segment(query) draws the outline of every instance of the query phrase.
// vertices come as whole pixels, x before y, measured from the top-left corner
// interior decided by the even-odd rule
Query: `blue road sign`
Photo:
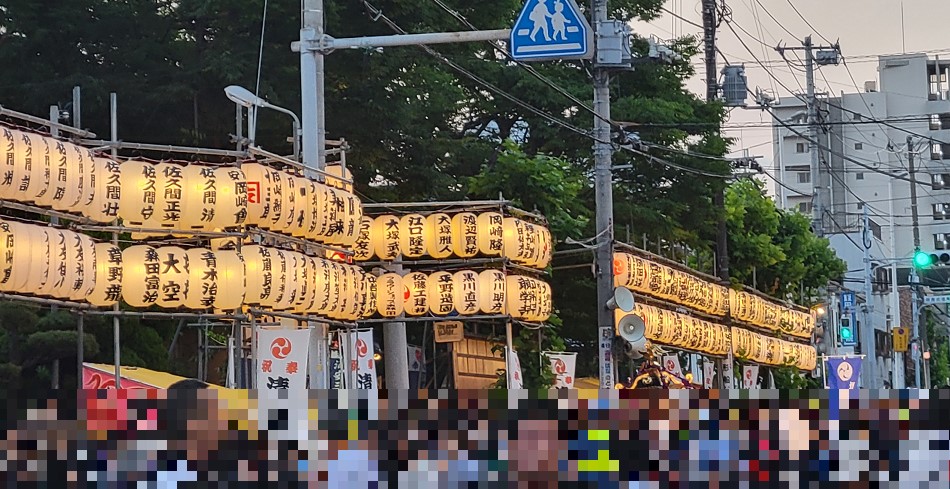
[[[581,13],[574,0],[527,0],[511,31],[510,44],[511,56],[519,61],[562,59],[582,59],[591,57],[593,48],[592,30],[586,19]]]
[[[843,312],[852,312],[855,308],[855,296],[853,292],[841,292],[841,307]]]

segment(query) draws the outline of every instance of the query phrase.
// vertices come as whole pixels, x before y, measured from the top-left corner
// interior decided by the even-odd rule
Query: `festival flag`
[[[742,384],[744,389],[753,389],[757,387],[758,376],[759,372],[759,365],[748,365],[743,367],[743,375]]]
[[[425,352],[422,347],[412,345],[408,345],[409,379],[409,385],[411,389],[420,388],[424,386],[426,381]]]
[[[677,355],[668,355],[663,357],[663,365],[665,370],[674,375],[681,378],[683,377],[681,366]]]
[[[708,361],[704,360],[703,367],[703,385],[705,389],[710,389],[714,388],[714,378],[716,374],[713,363]]]
[[[555,375],[555,381],[554,388],[561,389],[573,389],[575,377],[576,359],[577,353],[561,352],[546,352],[545,354],[551,363],[551,368]]]
[[[306,380],[310,341],[310,330],[306,329],[295,330],[279,329],[260,329],[258,333],[257,354],[258,361],[257,372],[257,388],[261,390],[306,390]]]
[[[857,390],[861,371],[862,361],[861,357],[848,357],[846,358],[830,358],[826,359],[828,370],[828,387],[831,389],[842,389]]]
[[[373,330],[368,329],[350,333],[350,344],[353,345],[349,355],[350,359],[350,371],[355,373],[355,389],[371,390],[378,389],[375,361],[374,358],[374,347]]]
[[[523,376],[519,359],[517,354],[514,350],[510,349],[506,352],[508,353],[507,358],[509,373],[508,377],[509,379],[509,389],[523,389],[524,387]]]

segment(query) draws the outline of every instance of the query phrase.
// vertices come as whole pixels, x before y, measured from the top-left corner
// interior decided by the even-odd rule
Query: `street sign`
[[[910,329],[901,327],[892,327],[893,343],[893,350],[896,352],[906,352],[908,349],[910,337]]]
[[[950,295],[944,295],[940,296],[924,296],[924,304],[941,304],[950,303]]]
[[[855,307],[855,296],[853,292],[841,292],[841,305],[842,311],[847,313],[853,311]]]
[[[592,29],[586,19],[581,13],[574,0],[527,0],[511,31],[510,48],[512,58],[521,61],[534,61],[558,59],[586,59],[592,57],[593,43]]]

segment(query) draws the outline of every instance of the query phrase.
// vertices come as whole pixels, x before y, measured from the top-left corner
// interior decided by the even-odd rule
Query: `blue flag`
[[[858,390],[862,359],[857,357],[850,357],[848,358],[831,358],[827,359],[827,373],[828,385],[830,389],[841,389]]]

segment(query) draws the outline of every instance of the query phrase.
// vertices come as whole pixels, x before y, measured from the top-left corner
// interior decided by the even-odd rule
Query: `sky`
[[[789,96],[790,92],[781,84],[795,91],[804,91],[805,76],[800,63],[792,53],[788,55],[792,69],[773,48],[781,42],[789,46],[800,45],[806,35],[812,34],[814,43],[839,42],[847,67],[843,65],[822,67],[816,75],[816,91],[836,94],[863,91],[864,82],[877,79],[877,55],[907,52],[925,52],[950,58],[950,37],[945,34],[947,0],[727,0],[726,4],[732,11],[732,27],[745,43],[781,82],[774,81],[724,22],[716,33],[718,46],[731,64],[744,64],[749,88],[754,91],[756,87],[772,90],[779,97]],[[727,129],[724,134],[738,139],[731,156],[742,156],[742,149],[748,149],[750,155],[762,156],[763,166],[772,166],[771,128],[746,128]],[[649,22],[636,22],[633,29],[641,35],[668,39],[684,35],[702,35],[702,29],[664,13],[661,17]],[[772,116],[756,108],[736,108],[731,110],[725,127],[761,123],[765,126],[772,123]],[[666,9],[700,25],[702,21],[700,0],[666,0]],[[692,59],[698,74],[687,83],[690,90],[705,98],[703,59],[701,55]],[[726,64],[722,55],[718,59],[719,70]],[[746,103],[754,105],[751,95]],[[805,19],[795,12],[793,4]],[[903,7],[903,38],[902,33],[902,3]]]

